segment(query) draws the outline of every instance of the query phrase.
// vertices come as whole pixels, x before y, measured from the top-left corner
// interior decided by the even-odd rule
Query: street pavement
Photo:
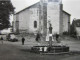
[[[78,51],[79,53],[79,54],[75,53],[76,54],[69,54],[55,55],[45,55],[37,54],[29,51],[27,50],[31,48],[30,47],[34,46],[32,45],[37,45],[37,43],[34,43],[34,40],[32,44],[30,41],[31,40],[26,40],[23,46],[21,40],[17,41],[19,42],[15,42],[5,41],[7,40],[3,41],[3,45],[1,41],[0,42],[0,60],[80,60],[80,44],[80,40],[75,39],[67,37],[67,38],[61,40],[61,43],[66,45],[70,47],[70,51]]]

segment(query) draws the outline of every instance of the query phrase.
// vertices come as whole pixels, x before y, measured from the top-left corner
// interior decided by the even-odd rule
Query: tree
[[[10,23],[9,18],[10,20],[10,15],[14,13],[14,8],[11,2],[11,0],[0,0],[0,30],[2,30],[6,28],[9,28],[10,27]]]

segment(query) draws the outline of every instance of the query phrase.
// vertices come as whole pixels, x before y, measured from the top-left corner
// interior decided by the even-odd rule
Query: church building
[[[49,31],[49,22],[51,24],[53,29],[52,28],[52,33],[55,34],[55,33],[60,34],[62,34],[64,32],[69,32],[70,30],[70,17],[71,15],[65,11],[64,12],[63,7],[62,0],[40,0],[40,1],[24,9],[20,11],[15,14],[14,15],[13,30],[14,33],[21,33],[25,32],[26,33],[35,33],[39,32],[44,35],[48,35],[47,34]]]

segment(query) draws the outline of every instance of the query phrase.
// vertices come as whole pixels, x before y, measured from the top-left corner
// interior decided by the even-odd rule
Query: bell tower
[[[58,35],[61,31],[62,28],[61,25],[62,20],[63,22],[62,17],[62,6],[61,8],[62,4],[62,1],[60,0],[40,0],[39,11],[39,22],[40,28],[39,29],[41,33],[42,33],[45,38],[48,34],[49,28],[48,30],[49,26],[49,22],[51,22],[52,28],[53,28],[52,33],[56,33],[57,31]]]

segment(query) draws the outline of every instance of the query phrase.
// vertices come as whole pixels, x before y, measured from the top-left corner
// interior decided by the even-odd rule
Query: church
[[[30,6],[29,6],[26,8],[20,11],[15,14],[14,15],[13,21],[14,19],[13,24],[13,32],[16,33],[25,33],[23,32],[28,33],[34,34],[38,32],[39,32],[44,35],[48,35],[47,34],[49,31],[49,22],[51,24],[53,29],[52,30],[52,34],[56,34],[55,33],[59,34],[63,34],[63,32],[69,32],[70,30],[70,17],[71,15],[65,11],[64,12],[63,7],[62,0],[40,0],[40,1]]]

